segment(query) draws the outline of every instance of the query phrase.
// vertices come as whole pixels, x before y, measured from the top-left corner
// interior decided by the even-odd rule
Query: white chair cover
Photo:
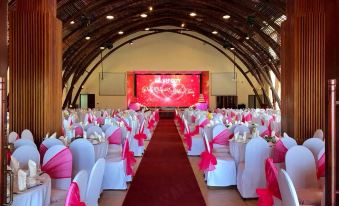
[[[324,135],[322,130],[321,129],[317,129],[314,134],[313,137],[314,138],[319,138],[320,140],[324,140]]]
[[[238,131],[240,135],[244,135],[243,134],[245,131],[248,135],[250,131],[248,127],[244,125],[237,125],[234,130],[234,134],[236,134]]]
[[[24,139],[29,140],[34,142],[33,134],[32,134],[30,130],[26,129],[22,131],[21,135],[21,139]]]
[[[286,148],[288,149],[292,148],[292,147],[297,145],[297,144],[296,140],[290,137],[286,136],[280,139]]]
[[[36,148],[29,145],[23,145],[15,150],[12,155],[16,160],[18,160],[20,168],[23,169],[27,169],[28,167],[28,161],[31,160],[35,162],[36,162],[37,165],[40,165],[40,154],[38,150]]]
[[[87,189],[88,183],[88,175],[87,171],[83,170],[79,171],[75,177],[74,176],[73,182],[76,182],[79,188],[80,196],[81,201],[84,202],[86,198]]]
[[[324,148],[325,148],[325,142],[318,138],[309,138],[311,139],[307,139],[303,144],[303,146],[304,146],[309,149],[312,153],[316,162],[318,159],[318,155],[320,151]]]
[[[286,170],[290,177],[296,189],[296,190],[306,188],[316,188],[318,184],[317,185],[316,166],[315,161],[313,155],[310,150],[303,146],[295,146],[291,148],[290,148],[286,154],[285,161],[286,166]]]
[[[199,127],[199,134],[192,136],[192,143],[191,150],[188,150],[188,155],[191,156],[197,156],[201,154],[205,149],[205,145],[203,136],[202,135],[204,128]],[[190,131],[190,129],[187,123],[186,119],[184,119],[185,129],[186,132],[192,132],[194,131]],[[203,117],[199,119],[199,124],[203,123],[206,119],[206,117]]]
[[[19,137],[17,133],[13,131],[9,133],[8,138],[8,143],[14,143],[18,138],[19,140]]]
[[[86,170],[88,174],[89,173],[90,173],[95,162],[95,154],[93,145],[87,140],[85,139],[80,138],[75,140],[71,143],[69,147],[72,153],[73,161],[72,168],[73,166],[72,176],[75,176],[78,172],[82,170]]]
[[[281,169],[279,173],[278,178],[279,189],[281,193],[282,199],[282,206],[299,206],[299,203],[296,191],[292,182],[292,181],[289,176],[285,170]]]
[[[241,162],[238,166],[237,183],[237,187],[240,194],[243,198],[253,198],[257,197],[256,190],[258,188],[265,188],[266,184],[265,171],[265,161],[269,156],[270,151],[268,143],[264,139],[259,137],[260,138],[254,138],[249,141],[246,146],[245,153],[245,162]]]
[[[19,139],[15,141],[14,144],[14,148],[16,149],[22,146],[27,145],[31,146],[35,148],[37,148],[34,142],[30,140],[24,139]]]
[[[49,148],[56,145],[64,145],[62,141],[58,139],[54,138],[47,138],[49,139],[45,139],[42,143],[45,147]]]
[[[105,168],[105,161],[102,157],[100,160],[99,158],[93,167],[91,173],[89,177],[86,195],[85,201],[86,205],[97,206],[98,206],[98,200],[100,197],[101,190],[102,186],[102,184]]]
[[[96,132],[98,135],[102,135],[103,131],[102,130],[99,126],[93,125],[89,127],[86,132],[87,134],[87,136],[89,139],[91,135],[94,135],[94,137]]]

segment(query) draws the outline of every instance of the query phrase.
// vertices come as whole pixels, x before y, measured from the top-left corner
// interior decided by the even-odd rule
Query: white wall
[[[103,63],[105,72],[121,72],[142,70],[159,71],[178,71],[183,70],[187,71],[192,70],[210,71],[210,73],[217,72],[233,72],[233,63],[214,48],[207,44],[203,44],[201,41],[182,35],[171,33],[162,33],[143,38],[136,41],[132,45],[128,44],[111,54]],[[126,96],[99,96],[99,72],[101,72],[101,66],[98,66],[84,86],[81,93],[90,93],[95,94],[96,102],[98,108],[126,108]],[[237,84],[238,104],[248,104],[248,95],[253,94],[253,90],[247,82],[243,75],[237,70],[238,78]],[[216,96],[210,96],[210,108],[215,108],[216,104]],[[88,72],[92,67],[100,58],[99,56],[87,69]],[[237,63],[240,64],[244,71],[248,69],[237,59]],[[225,51],[233,58],[233,54],[222,48]],[[258,83],[254,80],[256,88]],[[114,47],[120,44],[115,43]],[[194,34],[202,38],[207,38]],[[254,79],[250,74],[250,78]],[[78,88],[77,84],[74,88]]]

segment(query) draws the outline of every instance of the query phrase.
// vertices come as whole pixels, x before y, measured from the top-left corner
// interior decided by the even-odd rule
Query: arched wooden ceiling
[[[108,41],[113,43],[131,34],[142,31],[146,28],[151,28],[149,32],[155,32],[158,26],[179,26],[185,22],[185,29],[199,33],[224,46],[226,41],[235,48],[232,52],[248,67],[249,71],[256,79],[272,86],[269,77],[269,70],[273,71],[280,80],[280,63],[279,59],[280,37],[280,25],[285,13],[285,0],[58,0],[57,16],[63,23],[63,84],[71,80],[73,86],[85,72],[90,63],[101,53],[100,47]],[[11,0],[9,8],[15,9],[15,1]],[[107,20],[106,15],[114,15],[114,20]],[[140,18],[141,13],[147,13],[147,18]],[[230,19],[223,19],[223,15],[230,15]],[[189,16],[191,12],[197,13],[195,17]],[[118,31],[124,31],[124,35],[119,35]],[[86,40],[85,36],[90,36],[91,40]],[[218,34],[212,34],[212,31],[218,31]],[[149,10],[150,5],[154,10]],[[251,38],[246,39],[247,35]]]

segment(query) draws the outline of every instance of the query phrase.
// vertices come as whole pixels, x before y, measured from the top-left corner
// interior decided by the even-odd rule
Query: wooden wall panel
[[[282,98],[283,130],[288,132],[289,134],[297,139],[300,144],[306,139],[312,137],[315,130],[319,128],[325,130],[325,87],[326,85],[325,76],[325,4],[322,0],[307,1],[309,0],[287,0],[287,21],[283,23],[282,32],[282,41],[283,45],[282,50]]]
[[[61,94],[62,90],[61,81],[61,50],[62,32],[61,22],[57,20],[54,13],[44,7],[37,7],[37,11],[32,11],[33,6],[27,8],[21,5],[28,4],[23,0],[17,2],[18,10],[10,12],[9,18],[10,26],[10,124],[10,130],[20,132],[26,128],[31,130],[37,143],[40,143],[47,132],[52,133],[56,131],[60,133],[61,129]]]

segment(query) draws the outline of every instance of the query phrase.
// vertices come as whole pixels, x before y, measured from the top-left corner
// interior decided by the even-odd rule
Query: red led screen
[[[198,102],[200,90],[200,75],[194,75],[196,74],[188,75],[150,75],[136,75],[136,87],[137,101],[142,104],[146,106],[153,107],[187,107],[192,105]]]

